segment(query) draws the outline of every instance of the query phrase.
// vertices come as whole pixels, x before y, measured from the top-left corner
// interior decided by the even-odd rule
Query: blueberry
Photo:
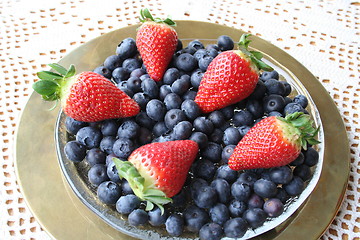
[[[279,73],[277,71],[273,70],[274,71],[264,71],[261,75],[260,77],[261,79],[267,81],[265,80],[274,79],[279,80]]]
[[[138,104],[141,108],[142,109],[144,110],[145,109],[147,104],[150,100],[150,97],[141,92],[137,92],[139,93],[135,93],[132,98],[133,98],[134,101],[138,103]]]
[[[80,121],[78,121],[72,118],[67,116],[65,120],[65,125],[67,132],[69,132],[70,134],[77,135],[75,134],[79,131],[78,130],[84,127],[88,126],[88,123]]]
[[[120,183],[120,179],[117,168],[116,167],[114,161],[110,161],[107,166],[106,173],[109,179],[114,182],[119,183]]]
[[[201,132],[193,132],[189,139],[194,141],[197,142],[198,145],[200,149],[205,149],[208,144],[208,139],[207,135]]]
[[[218,199],[217,198],[217,192],[210,186],[203,186],[198,190],[194,198],[193,197],[194,202],[198,207],[203,208],[210,208],[216,204]],[[212,171],[215,172],[215,171],[216,170]]]
[[[132,38],[125,38],[124,40],[120,42],[116,49],[116,54],[120,56],[123,59],[131,58],[132,57],[136,54],[137,50],[136,43],[134,39]]]
[[[213,132],[209,137],[209,140],[216,143],[221,144],[222,144],[223,134],[224,134],[222,130],[217,128],[215,128]]]
[[[199,49],[194,53],[194,57],[199,61],[199,60],[207,55],[207,50],[206,50],[202,48],[203,49]]]
[[[201,111],[197,103],[192,100],[185,100],[181,105],[181,111],[182,109],[188,119],[193,120],[197,118],[201,113]]]
[[[141,145],[145,145],[146,144],[151,143],[151,142],[153,138],[152,133],[149,129],[142,127],[141,126],[139,133],[139,135],[137,139],[139,144]]]
[[[127,88],[131,90],[132,92],[136,93],[141,91],[141,87],[142,81],[140,78],[136,77],[130,77],[127,81]]]
[[[221,109],[220,110],[223,114],[225,118],[226,120],[227,118],[227,120],[232,118],[234,114],[234,106],[231,105]]]
[[[222,149],[221,145],[213,142],[208,142],[208,144],[206,148],[202,151],[202,155],[203,157],[208,159],[215,163],[218,162],[220,162],[221,159]]]
[[[274,94],[273,94],[266,96],[263,100],[263,107],[265,112],[268,113],[273,111],[282,112],[285,106],[285,102],[284,98],[280,95]]]
[[[90,166],[94,166],[96,164],[105,164],[106,156],[106,154],[98,148],[93,148],[88,151],[86,155],[86,159]]]
[[[111,55],[107,57],[104,62],[104,67],[105,67],[111,71],[111,72],[115,69],[122,66],[122,58],[121,60],[120,56],[116,55]]]
[[[118,129],[117,134],[118,137],[120,138],[124,138],[135,139],[139,134],[140,130],[140,126],[133,120],[127,120],[122,123]]]
[[[195,176],[194,180],[193,178],[190,184],[190,193],[192,198],[195,198],[197,193],[201,187],[208,186],[209,186],[207,181],[201,178],[196,178]]]
[[[141,68],[141,64],[139,60],[135,58],[128,58],[124,60],[122,64],[122,67],[126,69],[128,72],[132,72],[134,70],[138,68]]]
[[[164,142],[173,141],[177,139],[174,139],[172,135],[167,135],[165,136],[161,136],[157,138],[156,138],[151,142]]]
[[[228,220],[224,225],[224,232],[226,237],[233,238],[239,238],[243,236],[246,232],[248,228],[248,225],[244,219],[239,217],[238,217]]]
[[[171,86],[171,91],[181,96],[188,91],[191,83],[190,84],[190,79],[186,78],[180,78],[175,81],[174,82]]]
[[[188,121],[182,121],[180,122],[174,126],[173,131],[173,137],[178,140],[183,140],[187,139],[191,136],[192,132],[192,124]]]
[[[136,209],[138,209],[140,206],[141,201],[140,200],[138,197],[133,194],[127,194],[129,195],[121,196],[116,203],[116,210],[121,214],[129,214]]]
[[[134,142],[127,138],[120,138],[116,140],[113,146],[113,152],[117,157],[125,159],[134,151],[136,147],[134,143]]]
[[[166,112],[166,108],[164,104],[164,103],[157,99],[153,99],[149,101],[146,107],[146,112],[147,114],[152,120],[157,121],[162,121],[164,118]]]
[[[185,221],[185,225],[188,231],[193,232],[198,233],[202,226],[209,222],[209,217],[206,211],[194,205],[189,205],[191,206],[187,207],[183,213],[183,216]]]
[[[159,94],[159,89],[156,83],[153,79],[149,78],[142,80],[141,87],[142,91],[151,98],[157,98]]]
[[[236,200],[243,201],[247,201],[249,198],[251,194],[251,188],[248,184],[244,183],[243,183],[236,181],[231,186],[231,194]]]
[[[182,99],[183,101],[188,100],[195,100],[197,93],[196,91],[190,90],[188,91],[187,92],[183,94]]]
[[[214,58],[211,56],[206,56],[202,58],[201,58],[198,63],[198,65],[201,71],[202,70],[204,72],[206,71],[209,65],[213,60]]]
[[[167,94],[164,100],[164,104],[165,104],[167,110],[174,109],[180,109],[182,102],[181,98],[175,93],[170,93],[168,94]]]
[[[80,129],[78,131],[76,135],[76,141],[85,146],[89,149],[99,147],[101,139],[102,139],[102,134],[100,130],[97,128],[88,126]]]
[[[186,202],[187,193],[182,189],[179,193],[172,197],[173,203],[172,201],[171,206],[177,208],[185,206]]]
[[[292,179],[293,177],[293,173],[290,167],[286,166],[282,166],[280,167],[272,168],[270,171],[270,177],[273,182],[277,184],[285,184],[289,183]]]
[[[115,68],[112,72],[112,76],[113,80],[117,83],[119,83],[128,79],[129,78],[129,74],[128,70],[124,69],[126,68],[120,67]]]
[[[216,44],[208,44],[205,49],[208,50],[215,49],[213,50],[220,51],[220,49],[218,45]]]
[[[251,187],[253,187],[255,182],[259,179],[258,178],[257,174],[256,174],[252,172],[246,171],[242,173],[241,172],[237,180],[238,182],[247,184]]]
[[[241,110],[237,112],[236,112],[233,117],[233,124],[237,127],[244,125],[251,126],[253,124],[254,120],[254,118],[252,114],[247,110]]]
[[[298,166],[304,163],[305,157],[303,153],[304,152],[300,152],[300,153],[296,159],[289,164],[292,166]]]
[[[176,80],[180,78],[180,73],[178,69],[176,68],[169,68],[169,70],[168,68],[164,74],[163,79],[164,84],[166,84],[170,85]]]
[[[80,162],[85,158],[86,152],[86,147],[79,143],[75,141],[70,141],[68,142],[67,142],[64,148],[64,150],[66,157],[70,160],[74,162]]]
[[[166,229],[169,235],[176,237],[181,235],[184,229],[184,220],[182,216],[178,214],[174,213],[167,218],[167,219],[165,223]]]
[[[259,100],[251,99],[247,101],[246,106],[247,110],[252,114],[255,119],[260,118],[264,115],[264,110],[262,105]]]
[[[115,204],[120,197],[121,195],[121,190],[120,186],[116,183],[111,181],[105,181],[99,185],[97,191],[97,195],[100,201],[106,204]]]
[[[198,117],[194,120],[193,125],[196,131],[202,132],[206,134],[206,135],[210,135],[213,131],[214,130],[214,126],[212,122],[208,119],[204,117]]]
[[[165,122],[157,122],[154,126],[152,131],[153,131],[154,136],[157,137],[158,137],[168,132],[169,131],[165,124]]]
[[[159,98],[160,100],[164,100],[166,96],[172,92],[170,85],[162,85],[159,90]]]
[[[304,112],[304,109],[300,104],[292,102],[292,103],[287,104],[284,108],[284,114],[285,116],[296,112]]]
[[[208,119],[212,122],[215,127],[219,127],[224,124],[225,120],[225,118],[221,111],[216,110],[216,111],[211,112],[208,117]]]
[[[147,73],[146,72],[145,70],[141,68],[136,68],[138,69],[134,69],[130,74],[130,77],[137,77],[141,79],[142,80],[144,80],[140,78]]]
[[[304,189],[305,185],[303,180],[299,177],[298,176],[294,176],[292,180],[287,184],[283,186],[287,193],[291,196],[296,196],[300,194]]]
[[[197,90],[200,85],[200,83],[204,74],[200,69],[197,69],[193,71],[191,75],[190,81],[192,86]]]
[[[282,81],[279,81],[275,79],[268,79],[270,80],[266,80],[264,84],[265,84],[267,91],[267,92],[269,95],[273,94],[282,95],[280,96],[285,96],[286,91],[285,86]]]
[[[165,210],[163,214],[161,213],[161,209],[157,207],[148,212],[149,219],[149,223],[153,226],[159,226],[164,225],[168,217],[168,214],[166,210]]]
[[[135,209],[129,214],[128,219],[129,225],[134,226],[138,226],[145,225],[148,221],[148,217],[149,219],[147,212],[142,209]]]
[[[230,193],[230,186],[228,182],[224,179],[220,178],[217,178],[212,181],[210,185],[216,192],[217,194],[218,202],[225,204],[229,202],[231,194]]]
[[[241,138],[241,136],[239,132],[236,128],[232,127],[229,127],[224,131],[223,142],[226,145],[237,145]]]
[[[276,111],[272,111],[267,114],[268,117],[272,116],[279,117],[283,117],[283,114],[280,112]]]
[[[245,202],[236,200],[235,199],[231,201],[228,208],[229,208],[229,212],[231,216],[231,217],[235,218],[236,217],[241,217],[244,212],[245,212],[247,208],[247,204]]]
[[[280,216],[283,212],[284,210],[284,206],[282,202],[278,199],[276,198],[273,198],[266,200],[264,204],[263,209],[267,214],[270,217],[276,217]]]
[[[207,54],[212,57],[215,58],[219,53],[219,51],[214,48],[211,48],[207,49]]]
[[[237,145],[228,145],[224,147],[222,153],[222,162],[227,163],[228,163],[228,161],[234,150],[236,146]]]
[[[284,205],[290,197],[289,195],[284,188],[278,187],[277,195],[274,197],[280,200]]]
[[[165,124],[168,129],[173,129],[174,126],[178,123],[186,120],[185,112],[179,109],[172,109],[167,112],[166,113],[164,119]]]
[[[211,222],[213,223],[208,223],[202,226],[199,232],[199,236],[200,240],[220,240],[223,234],[223,230],[221,226],[219,224],[215,223]]]
[[[93,185],[95,186],[99,186],[102,182],[108,181],[109,179],[106,172],[107,170],[106,166],[103,164],[95,164],[89,169],[88,174],[89,182]]]
[[[195,57],[189,53],[183,53],[177,57],[175,61],[175,64],[178,69],[186,72],[190,72],[196,68],[198,63]]]
[[[183,48],[183,44],[181,40],[179,39],[177,40],[177,44],[176,51],[182,50],[181,49]]]
[[[197,160],[194,171],[194,175],[198,177],[203,179],[208,180],[212,179],[215,174],[216,170],[214,163],[209,160],[205,159],[202,159],[198,161]]]
[[[107,136],[103,137],[103,138],[100,143],[100,150],[108,154],[114,153],[113,152],[113,144],[115,143],[116,139],[114,136]]]
[[[105,159],[106,163],[105,163],[107,167],[112,161],[113,163],[113,158],[116,158],[116,156],[112,153],[106,156],[106,161]],[[120,160],[122,160],[121,158]]]
[[[311,167],[317,164],[319,160],[319,154],[314,148],[310,147],[305,151],[304,152],[304,163],[309,166]]]
[[[210,208],[209,213],[211,220],[216,223],[220,225],[223,225],[228,219],[229,221],[230,216],[228,208],[225,204],[221,203],[217,203],[217,204]]]
[[[254,192],[260,196],[266,198],[274,197],[275,196],[277,191],[277,187],[275,183],[271,181],[263,179],[258,179],[254,184]]]
[[[267,90],[265,85],[263,81],[258,81],[256,86],[254,90],[249,97],[249,98],[256,99],[262,99],[266,93]]]
[[[126,87],[121,86],[120,87],[118,83],[118,88],[122,91],[127,95],[132,98],[134,96],[134,92]]]
[[[203,44],[198,40],[193,40],[189,42],[188,47],[192,47],[196,49],[196,50],[203,49],[205,48]]]
[[[295,167],[294,171],[294,175],[299,177],[304,181],[306,181],[310,179],[311,177],[311,171],[310,167],[304,164],[302,165],[298,165],[300,166]]]
[[[108,79],[111,79],[112,75],[112,72],[110,70],[103,66],[100,66],[96,68],[92,71],[103,76]]]
[[[283,96],[284,96],[284,97],[289,95],[292,91],[292,86],[287,82],[283,82],[283,83],[285,87],[285,92]]]
[[[243,217],[248,223],[252,228],[256,228],[262,226],[266,220],[267,216],[266,212],[263,210],[259,208],[251,208],[253,209],[249,209],[244,213]]]
[[[248,208],[262,208],[264,203],[264,199],[263,198],[256,194],[252,194],[248,200],[247,202]]]
[[[111,119],[110,120],[106,120],[102,122],[101,127],[101,132],[103,136],[116,136],[119,125],[119,122],[117,120]]]
[[[220,50],[223,51],[232,50],[234,47],[234,43],[230,36],[224,35],[222,35],[218,37],[217,41],[217,45],[218,45]]]
[[[121,180],[121,189],[123,194],[125,195],[134,194],[134,193],[130,185],[126,179],[125,178]]]
[[[234,182],[237,178],[238,176],[238,172],[234,170],[233,170],[227,165],[223,165],[219,167],[218,168],[216,171],[215,178],[224,179],[225,180],[230,184]],[[217,179],[213,180],[215,181]]]

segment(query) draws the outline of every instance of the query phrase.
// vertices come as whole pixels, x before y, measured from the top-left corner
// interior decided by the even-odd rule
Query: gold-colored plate
[[[15,166],[19,184],[26,201],[32,212],[45,230],[55,239],[127,239],[131,238],[110,227],[91,211],[76,197],[63,178],[57,159],[54,138],[54,131],[58,110],[48,111],[51,105],[42,101],[38,95],[33,94],[28,101],[18,125],[16,137]],[[325,139],[324,166],[318,184],[306,203],[285,222],[278,227],[256,238],[257,239],[316,239],[320,237],[335,217],[343,199],[347,184],[350,162],[348,139],[342,119],[333,101],[321,84],[306,68],[286,53],[268,42],[254,36],[252,46],[270,56],[299,79],[311,96],[319,111],[323,126]],[[81,46],[62,59],[59,63],[66,67],[72,64],[76,65],[78,71],[90,70],[102,63],[107,56],[114,54],[117,44],[126,37],[135,37],[137,26],[130,26],[101,36]],[[190,21],[177,21],[177,33],[183,39],[215,39],[219,36],[226,34],[236,40],[243,32],[233,28],[209,23]]]

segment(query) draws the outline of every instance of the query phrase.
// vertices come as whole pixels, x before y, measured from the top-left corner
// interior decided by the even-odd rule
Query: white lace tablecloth
[[[32,90],[31,85],[36,79],[35,73],[46,68],[46,63],[56,62],[72,50],[95,37],[125,26],[138,23],[139,10],[147,6],[155,16],[164,17],[170,15],[175,19],[197,20],[221,24],[242,29],[269,41],[292,55],[315,75],[334,99],[345,123],[351,147],[351,169],[349,182],[344,202],[338,214],[323,239],[360,239],[360,216],[359,212],[360,192],[359,186],[360,182],[360,119],[359,115],[360,85],[360,2],[347,0],[317,1],[290,0],[286,1],[278,0],[197,0],[191,1],[141,0],[103,0],[99,1],[89,0],[0,0],[0,114],[1,132],[0,171],[0,239],[47,239],[51,238],[42,229],[27,207],[16,180],[13,155],[14,132],[22,110]]]

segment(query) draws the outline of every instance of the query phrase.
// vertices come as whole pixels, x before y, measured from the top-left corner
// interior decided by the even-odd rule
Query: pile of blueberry
[[[106,77],[136,101],[141,107],[141,112],[135,117],[124,119],[114,119],[91,123],[80,122],[68,117],[65,122],[69,138],[64,150],[68,159],[76,163],[84,161],[88,168],[88,181],[96,188],[99,200],[115,207],[118,212],[127,216],[130,225],[137,226],[148,224],[155,226],[164,226],[170,236],[179,236],[186,231],[198,234],[201,239],[219,239],[224,236],[237,238],[243,236],[248,229],[262,226],[267,219],[276,217],[282,214],[288,200],[302,192],[312,175],[311,167],[318,163],[319,153],[311,146],[288,166],[265,169],[259,169],[236,172],[228,167],[227,162],[236,145],[251,127],[260,120],[268,116],[282,116],[299,111],[307,113],[308,99],[301,94],[290,99],[289,95],[292,91],[291,85],[284,81],[279,80],[279,74],[275,71],[261,73],[259,81],[254,92],[246,99],[236,104],[208,114],[202,114],[194,99],[202,77],[212,59],[220,52],[233,49],[234,43],[229,36],[220,36],[217,43],[205,46],[198,40],[191,41],[185,48],[180,40],[177,50],[170,65],[161,82],[156,82],[149,77],[138,53],[134,39],[130,38],[124,39],[117,47],[116,54],[108,57],[101,66],[97,67],[94,71]],[[165,206],[165,214],[161,215],[159,208],[147,212],[143,209],[145,205],[133,193],[125,179],[120,179],[112,159],[114,156],[125,161],[132,152],[141,145],[153,142],[159,142],[190,139],[198,143],[200,150],[199,157],[194,163],[182,191],[172,198],[174,202]]]

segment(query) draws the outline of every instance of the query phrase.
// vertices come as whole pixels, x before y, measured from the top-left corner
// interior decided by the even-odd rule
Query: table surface
[[[243,0],[214,0],[180,1],[150,0],[146,1],[114,0],[93,1],[89,0],[35,0],[31,1],[19,0],[0,1],[0,84],[1,160],[0,165],[0,239],[51,239],[43,230],[26,205],[17,183],[14,166],[14,135],[21,113],[32,91],[31,84],[37,80],[36,72],[45,68],[47,63],[56,62],[80,45],[96,37],[116,29],[138,23],[139,10],[147,6],[155,16],[164,17],[170,15],[173,19],[194,20],[216,23],[241,29],[268,41],[289,53],[311,71],[323,85],[334,100],[344,121],[349,138],[351,165],[349,182],[344,201],[336,218],[321,239],[360,239],[360,216],[359,212],[360,192],[358,185],[360,181],[360,127],[359,106],[360,96],[360,2],[347,0],[317,1]]]

